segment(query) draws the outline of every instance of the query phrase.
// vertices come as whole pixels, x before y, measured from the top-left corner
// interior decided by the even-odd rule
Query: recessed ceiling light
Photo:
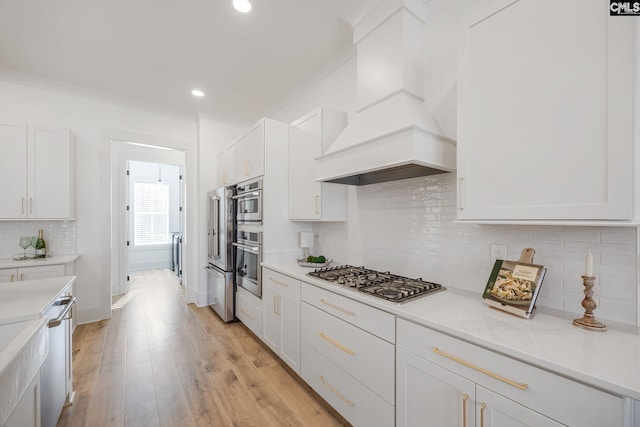
[[[204,92],[195,89],[191,92],[194,96],[198,97],[202,97],[204,96]]]
[[[250,11],[252,7],[250,2],[248,1],[250,0],[233,0],[233,5],[235,9],[242,13],[246,13]]]

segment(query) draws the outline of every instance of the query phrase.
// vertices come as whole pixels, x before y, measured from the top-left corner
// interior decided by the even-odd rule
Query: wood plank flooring
[[[75,402],[63,410],[57,427],[82,426],[338,426],[343,424],[328,412],[311,390],[291,373],[278,358],[240,323],[224,324],[209,307],[200,308],[185,304],[182,288],[170,270],[152,270],[133,274],[130,286],[138,292],[121,308],[113,311],[113,319],[78,326],[74,332],[73,354]]]

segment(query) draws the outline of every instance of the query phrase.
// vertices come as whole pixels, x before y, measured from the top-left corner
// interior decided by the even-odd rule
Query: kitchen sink
[[[4,425],[32,379],[37,375],[48,351],[48,330],[46,317],[22,322],[0,325],[0,425]]]

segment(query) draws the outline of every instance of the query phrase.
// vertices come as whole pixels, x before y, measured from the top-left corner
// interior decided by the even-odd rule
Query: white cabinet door
[[[218,186],[225,186],[234,185],[236,182],[236,144],[235,142],[228,146],[218,155],[217,162],[217,174],[218,172],[217,183]]]
[[[263,300],[256,297],[252,294],[241,287],[237,287],[236,294],[236,317],[258,337],[263,337]]]
[[[280,349],[280,356],[296,373],[300,374],[300,344],[301,340],[300,329],[300,301],[299,296],[297,299],[286,294],[282,294],[278,303],[278,311],[281,315],[281,332],[282,339]]]
[[[458,94],[458,219],[533,219],[561,220],[572,219],[631,219],[633,198],[632,131],[633,91],[629,89],[633,81],[633,20],[608,16],[608,2],[604,0],[498,0],[477,10],[466,21],[460,38]]]
[[[56,265],[52,265],[18,268],[18,276],[20,281],[40,279],[50,278],[57,277],[65,277],[65,266],[61,264]]]
[[[262,297],[264,305],[264,314],[263,323],[264,331],[263,340],[277,355],[279,352],[282,339],[281,322],[281,317],[278,311],[278,300],[280,297],[274,288],[265,283],[263,285],[263,293]]]
[[[248,133],[237,140],[236,176],[238,182],[260,176],[264,174],[265,131],[265,121],[261,120],[254,125]]]
[[[468,380],[415,355],[405,350],[397,348],[396,389],[396,426],[402,427],[431,425],[442,427],[456,427],[465,426],[470,427],[475,425],[475,384]]]
[[[289,219],[294,220],[315,220],[338,221],[346,220],[346,186],[337,184],[316,182],[316,160],[344,128],[346,124],[346,114],[325,108],[320,108],[292,123],[289,144]]]
[[[28,192],[29,196],[28,211],[29,218],[55,219],[72,218],[72,200],[73,196],[72,191],[73,185],[72,144],[69,130],[35,126],[30,126],[28,144]]]
[[[563,425],[541,414],[512,401],[480,386],[476,386],[476,409],[479,425],[486,427],[559,427]]]
[[[26,389],[22,397],[4,425],[4,427],[41,427],[40,400],[40,376],[39,371]]]
[[[263,282],[264,324],[263,341],[298,374],[300,373],[300,325],[301,321],[300,310],[300,281],[267,269],[263,269]]]
[[[26,218],[27,190],[27,166],[26,123],[16,123],[0,122],[0,144],[2,152],[0,156],[0,218]]]
[[[0,283],[10,282],[14,282],[19,280],[18,271],[18,269],[14,268],[11,268],[7,269],[1,269],[0,272]]]

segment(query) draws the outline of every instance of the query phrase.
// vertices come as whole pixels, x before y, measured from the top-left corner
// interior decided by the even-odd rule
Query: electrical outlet
[[[503,244],[491,244],[490,247],[490,256],[491,264],[492,266],[496,263],[494,262],[499,259],[504,260],[506,259],[507,251],[507,246]]]

